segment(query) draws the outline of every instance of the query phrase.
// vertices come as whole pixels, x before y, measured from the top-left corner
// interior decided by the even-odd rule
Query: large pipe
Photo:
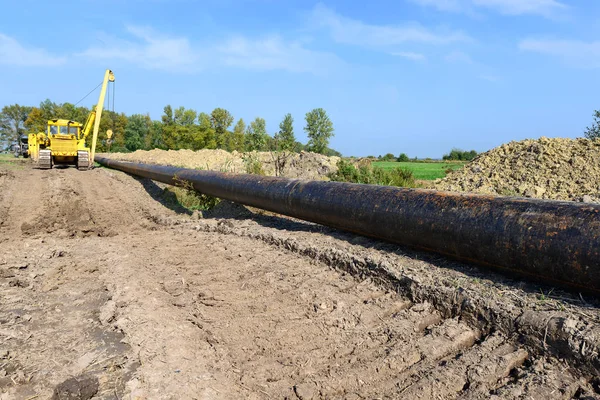
[[[232,174],[118,161],[96,156],[96,161],[105,166],[172,185],[191,184],[196,191],[209,195],[293,217],[420,249],[440,253],[457,259],[492,267],[552,284],[558,284],[582,291],[600,294],[600,205],[544,200],[455,193],[431,190],[319,181],[308,181],[243,174]]]

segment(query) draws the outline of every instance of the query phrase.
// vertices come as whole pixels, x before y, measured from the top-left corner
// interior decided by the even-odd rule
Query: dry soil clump
[[[526,140],[507,143],[482,154],[465,167],[436,182],[436,188],[441,190],[473,192],[487,194],[532,197],[545,199],[593,202],[600,202],[600,140],[551,138],[542,138],[535,140]]]
[[[252,152],[242,153],[235,151],[230,153],[224,150],[211,150],[205,149],[197,151],[189,150],[165,150],[156,149],[148,151],[140,150],[131,153],[113,153],[101,155],[118,160],[149,163],[163,165],[172,165],[181,167],[237,173],[246,173],[248,163],[258,161],[265,175],[275,176],[276,158],[277,154],[272,152]],[[330,157],[319,154],[307,152],[290,154],[286,159],[281,175],[285,177],[312,180],[327,180],[330,173],[337,171],[337,164],[339,157]]]
[[[514,399],[600,399],[600,309],[593,298],[509,279],[479,268],[315,224],[246,211],[242,207],[222,202],[201,220],[160,202],[155,183],[104,168],[82,171],[72,168],[35,169],[13,168],[0,181],[0,400],[25,399],[195,399]]]

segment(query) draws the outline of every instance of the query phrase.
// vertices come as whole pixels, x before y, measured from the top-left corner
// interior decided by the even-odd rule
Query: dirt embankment
[[[276,153],[270,152],[256,152],[240,153],[236,151],[231,153],[224,150],[211,150],[205,149],[197,151],[187,150],[162,150],[157,149],[148,151],[139,150],[132,153],[120,153],[98,154],[118,160],[149,163],[164,165],[172,165],[187,168],[192,168],[237,173],[247,173],[247,163],[258,159],[265,175],[276,176]],[[312,180],[327,180],[330,173],[337,171],[337,164],[339,157],[330,157],[319,154],[307,152],[290,154],[285,160],[281,175],[285,177]]]
[[[535,140],[527,140],[507,143],[482,154],[462,169],[451,173],[447,177],[436,182],[435,187],[440,190],[514,196],[521,196],[547,199],[592,202],[600,202],[600,140],[549,138],[542,138]]]
[[[57,168],[49,171],[13,169],[0,180],[0,399],[64,398],[79,399],[332,399],[391,398],[424,399],[599,399],[600,309],[588,298],[508,279],[482,269],[314,224],[273,216],[253,214],[241,206],[220,204],[208,218],[198,220],[160,204],[155,183],[105,169],[85,171]]]

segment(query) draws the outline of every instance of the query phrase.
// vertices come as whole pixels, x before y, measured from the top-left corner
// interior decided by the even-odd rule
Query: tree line
[[[232,114],[224,108],[216,108],[210,113],[200,112],[182,107],[174,108],[168,104],[164,109],[160,120],[154,120],[147,114],[138,114],[128,115],[107,110],[103,111],[100,126],[97,148],[98,152],[113,151],[122,152],[139,150],[166,149],[178,150],[223,149],[229,151],[275,151],[298,152],[304,150],[329,155],[342,155],[329,147],[329,141],[334,135],[333,123],[324,109],[316,108],[306,113],[304,130],[308,137],[308,142],[303,144],[296,140],[293,124],[294,120],[291,114],[286,114],[280,122],[278,131],[271,135],[267,132],[265,119],[257,117],[248,124],[241,118],[236,121]],[[0,143],[7,145],[18,140],[20,136],[45,131],[48,120],[60,118],[85,123],[91,109],[69,103],[58,104],[46,99],[37,106],[22,106],[18,104],[4,106],[0,112]],[[110,142],[106,134],[108,128],[114,132]]]
[[[585,137],[589,139],[599,139],[600,137],[600,110],[595,110],[593,114],[593,122],[591,126],[586,128],[584,132]]]
[[[475,150],[465,151],[460,149],[454,148],[448,153],[443,155],[442,159],[446,161],[470,161],[474,159],[478,154]]]

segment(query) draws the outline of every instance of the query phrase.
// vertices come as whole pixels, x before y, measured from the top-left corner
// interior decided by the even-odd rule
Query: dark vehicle
[[[21,136],[18,142],[13,144],[12,147],[12,153],[13,151],[15,157],[24,156],[22,157],[27,158],[29,157],[28,146],[28,137],[26,136]]]

